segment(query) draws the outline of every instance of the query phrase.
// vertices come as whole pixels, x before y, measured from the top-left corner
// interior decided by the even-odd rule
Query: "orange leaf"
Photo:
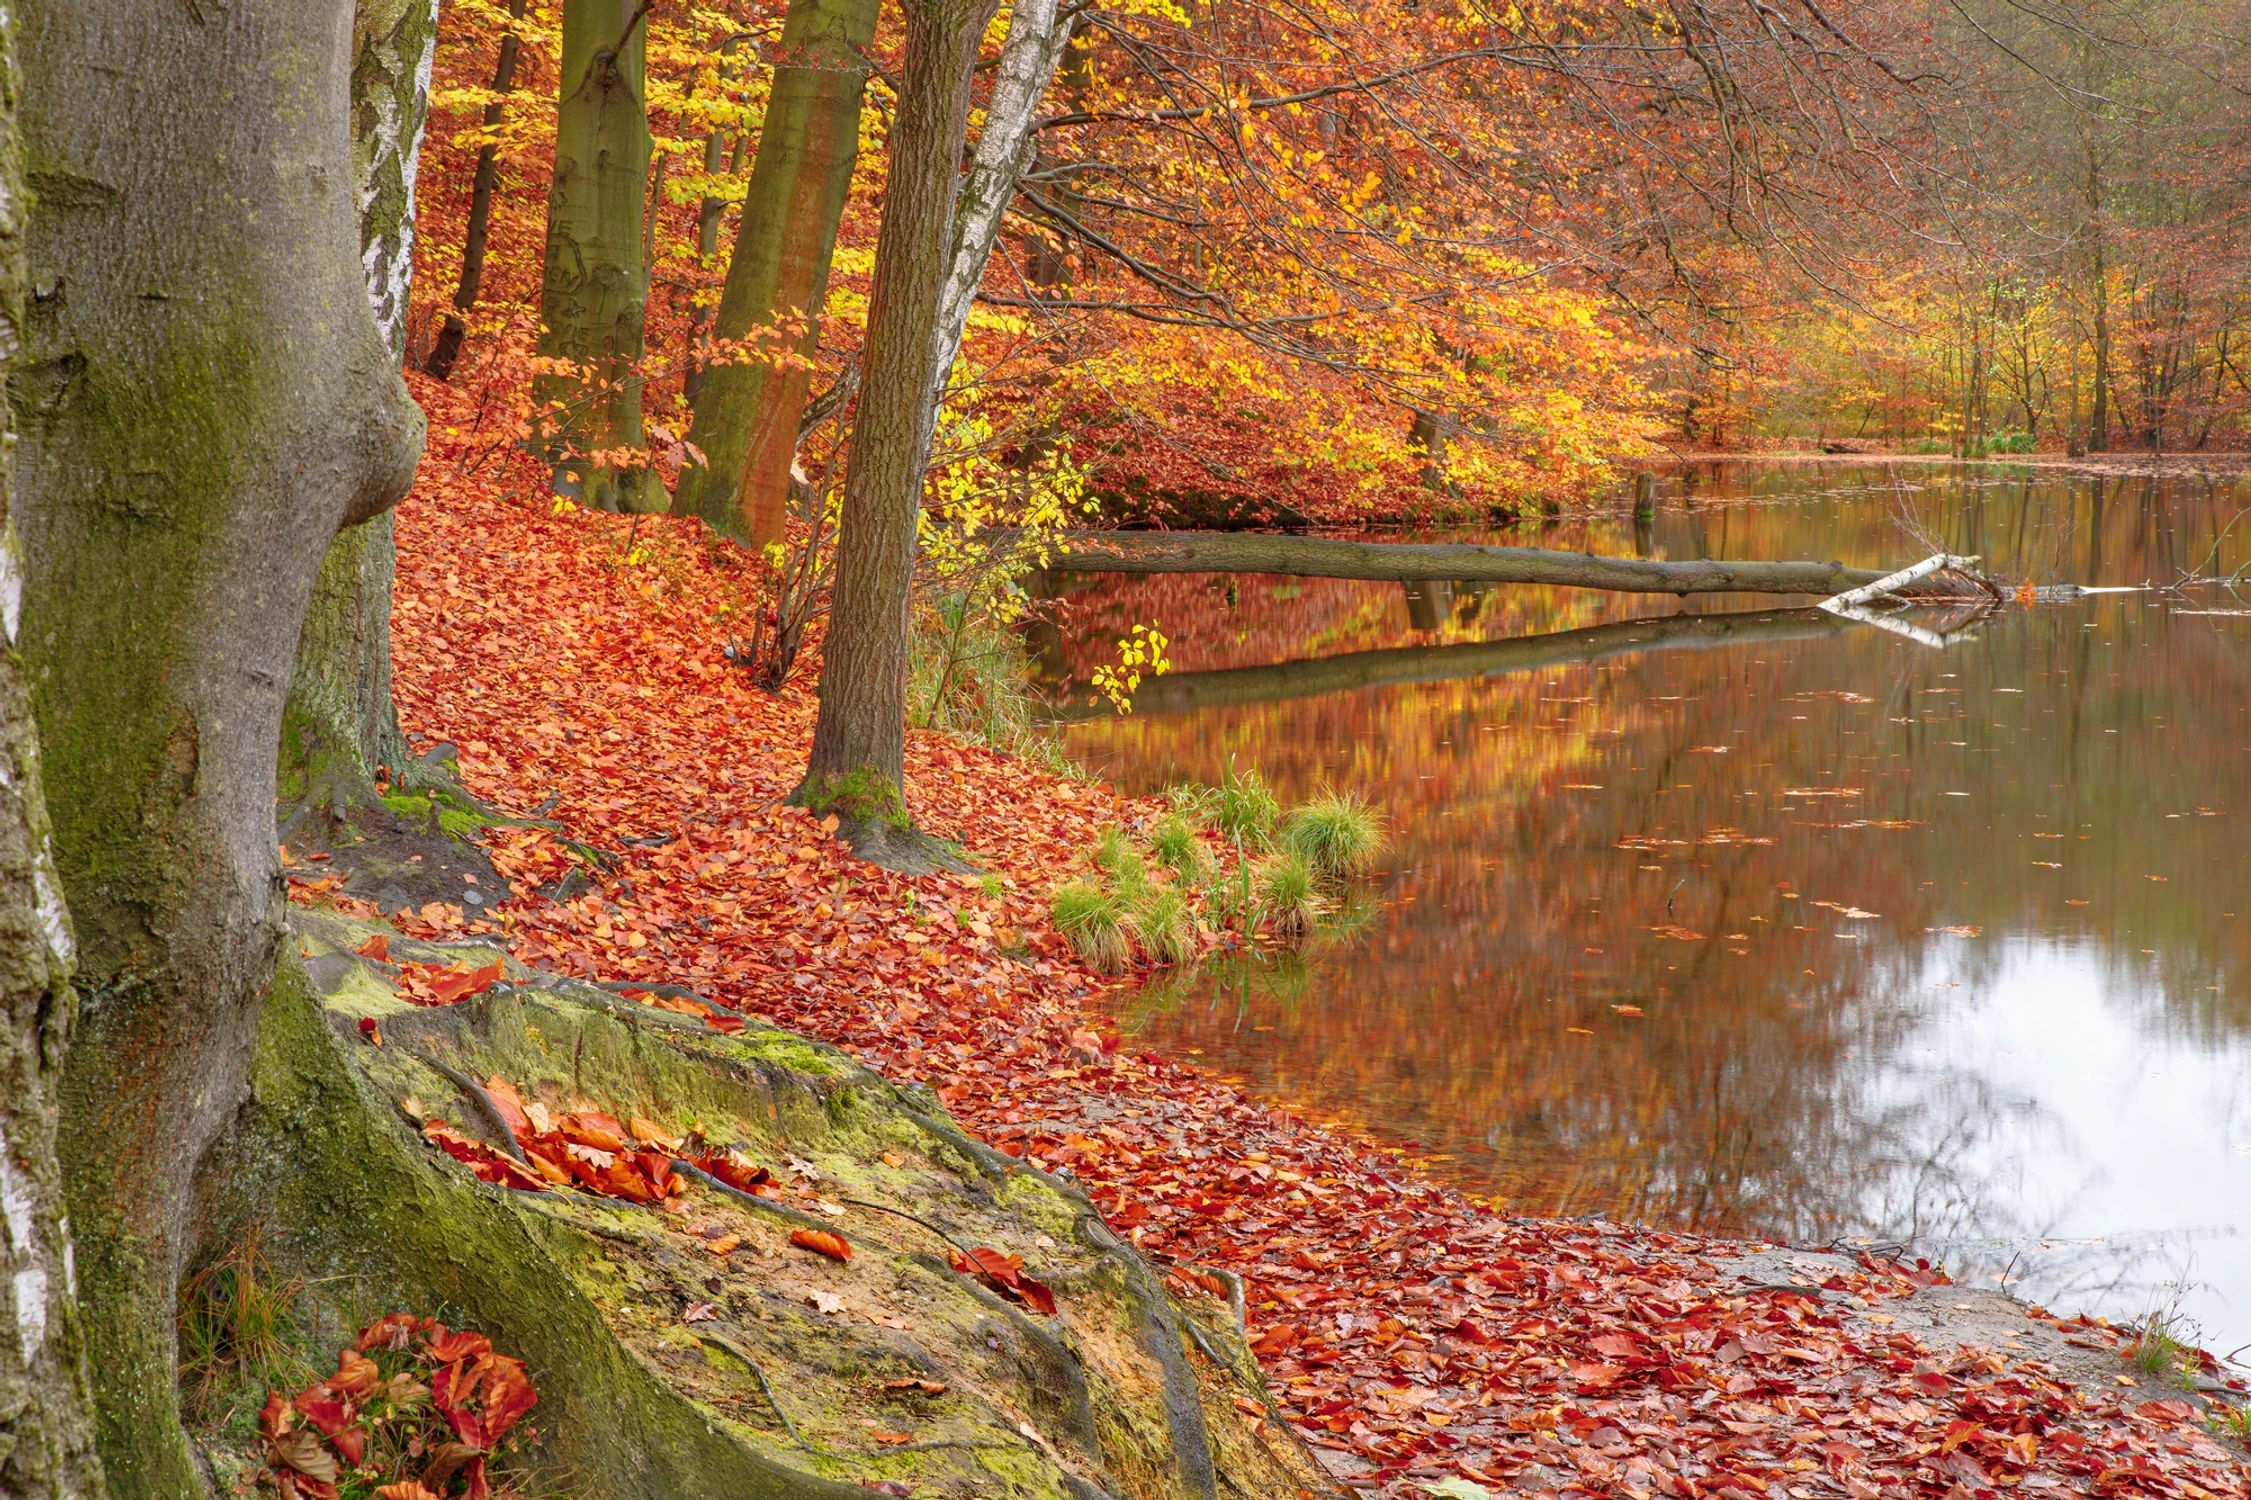
[[[849,1262],[852,1253],[849,1244],[842,1236],[826,1231],[806,1229],[799,1229],[792,1232],[790,1243],[796,1247],[811,1250],[841,1262]]]
[[[389,962],[388,934],[376,933],[370,937],[356,950],[360,956],[381,962]]]

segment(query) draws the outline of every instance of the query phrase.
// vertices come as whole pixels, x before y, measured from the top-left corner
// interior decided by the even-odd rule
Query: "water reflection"
[[[1049,646],[1065,670],[1095,662],[1120,621],[1155,620],[1174,637],[1182,669],[1129,720],[1090,719],[1069,730],[1071,750],[1135,790],[1251,763],[1293,796],[1329,782],[1361,791],[1390,812],[1396,844],[1385,904],[1363,931],[1279,968],[1211,972],[1126,998],[1126,1020],[1159,1047],[1191,1051],[1267,1090],[1426,1146],[1471,1184],[1526,1212],[1604,1214],[1812,1242],[1856,1234],[1914,1241],[2059,1304],[2138,1314],[2186,1277],[2185,1306],[2222,1350],[2251,1337],[2251,922],[2251,864],[2242,839],[2251,771],[2251,618],[2182,612],[2236,606],[2225,593],[2114,597],[1997,615],[1942,651],[1786,608],[1723,621],[1680,618],[1675,602],[1516,588],[1416,604],[1395,585],[1243,578],[1231,610],[1210,579],[1112,580],[1085,591],[1073,635]],[[1673,500],[1654,527],[1663,556],[1829,557],[1875,567],[1915,554],[1896,517],[2012,572],[2089,583],[2135,582],[2251,562],[2251,536],[2215,540],[2251,490],[1923,474],[1904,492],[1879,471],[1706,475],[1693,512]],[[1555,544],[1631,550],[1629,520],[1571,527]]]

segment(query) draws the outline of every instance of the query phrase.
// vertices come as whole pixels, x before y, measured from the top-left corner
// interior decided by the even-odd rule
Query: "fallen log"
[[[1253,667],[1175,673],[1144,679],[1132,699],[1135,716],[1172,714],[1285,700],[1389,685],[1507,675],[1664,650],[1734,647],[1827,638],[1851,629],[1848,621],[1810,609],[1772,612],[1634,620],[1538,636],[1451,645],[1374,650]],[[1103,717],[1110,708],[1081,684],[1070,685],[1061,704],[1047,711],[1050,720],[1065,721]]]
[[[1681,595],[1730,592],[1827,596],[1875,582],[1886,575],[1876,570],[1847,567],[1838,561],[1663,561],[1536,548],[1434,543],[1376,543],[1328,538],[1251,533],[1078,531],[1066,534],[1052,565],[1062,571],[1142,574],[1212,572],[1381,580],[1434,580],[1520,583]]]

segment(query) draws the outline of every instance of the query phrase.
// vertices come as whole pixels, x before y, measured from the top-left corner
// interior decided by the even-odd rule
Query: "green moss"
[[[882,824],[904,832],[912,827],[899,789],[885,775],[871,767],[860,767],[839,778],[809,772],[795,800],[818,817],[834,813],[842,820],[871,824]]]

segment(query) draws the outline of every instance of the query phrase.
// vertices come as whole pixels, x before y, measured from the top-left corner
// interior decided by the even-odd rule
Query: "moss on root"
[[[309,1347],[330,1341],[368,1310],[411,1309],[483,1329],[529,1363],[541,1397],[530,1487],[632,1497],[865,1496],[859,1484],[892,1478],[928,1495],[1214,1498],[1221,1487],[1262,1496],[1328,1488],[1300,1451],[1245,1427],[1233,1399],[1266,1400],[1253,1364],[1191,1359],[1186,1350],[1208,1342],[1076,1190],[961,1133],[917,1090],[897,1088],[834,1048],[761,1024],[731,1037],[583,984],[507,966],[510,983],[462,1005],[428,1010],[400,1003],[355,951],[371,928],[326,914],[298,913],[299,931],[268,1004],[251,1106],[203,1185],[205,1243],[222,1248],[254,1221],[278,1273],[301,1279]],[[692,1187],[685,1217],[569,1193],[514,1194],[482,1184],[421,1142],[402,1104],[483,1130],[445,1070],[480,1079],[497,1074],[551,1109],[592,1106],[740,1147],[793,1185],[778,1205]],[[949,1269],[950,1250],[982,1244],[1016,1253],[1058,1292],[1060,1316],[1042,1319]],[[796,1224],[817,1223],[846,1235],[855,1255],[842,1265],[789,1246]],[[713,1258],[692,1226],[741,1236],[732,1254]],[[945,1383],[938,1395],[884,1386],[907,1378]],[[358,1041],[362,1016],[378,1020],[386,1045]],[[875,1444],[870,1431],[912,1434],[906,1445]],[[393,937],[394,957],[418,957],[423,946]],[[709,1303],[712,1316],[684,1322],[690,1304]]]

